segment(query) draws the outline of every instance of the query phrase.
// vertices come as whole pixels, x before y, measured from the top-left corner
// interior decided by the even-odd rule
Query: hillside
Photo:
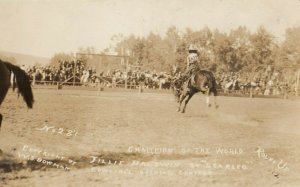
[[[35,56],[23,54],[10,52],[2,51],[0,51],[0,58],[3,58],[3,60],[8,60],[14,62],[19,65],[32,66],[38,63],[42,65],[47,64],[51,61],[50,60],[49,58]],[[11,59],[15,59],[15,61],[13,60]]]

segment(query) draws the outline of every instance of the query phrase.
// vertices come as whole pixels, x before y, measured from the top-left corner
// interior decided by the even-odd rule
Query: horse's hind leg
[[[210,96],[208,94],[206,97],[206,103],[208,107],[211,107],[210,100]]]
[[[207,91],[206,99],[206,103],[208,107],[211,107],[210,100],[210,98],[211,92],[209,88]]]
[[[217,91],[215,89],[213,93],[214,95],[214,102],[215,108],[218,108],[219,106],[217,103]]]
[[[194,94],[188,94],[188,96],[186,100],[185,101],[184,106],[181,112],[184,113],[186,108],[186,106],[189,101],[193,95]]]

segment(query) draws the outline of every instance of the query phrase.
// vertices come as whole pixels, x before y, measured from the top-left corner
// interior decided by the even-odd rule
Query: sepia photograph
[[[0,0],[0,187],[198,187],[258,187],[263,186],[286,187],[300,187],[300,98],[299,94],[300,68],[300,0]]]

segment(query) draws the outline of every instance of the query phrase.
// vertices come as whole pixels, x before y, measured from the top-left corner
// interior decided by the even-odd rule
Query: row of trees
[[[255,68],[268,65],[273,65],[278,67],[300,65],[300,27],[294,28],[290,28],[286,30],[286,39],[282,43],[277,42],[276,38],[263,27],[259,27],[255,33],[251,33],[246,27],[240,27],[227,33],[223,33],[217,30],[211,30],[207,27],[197,31],[188,29],[184,32],[179,32],[175,26],[169,28],[164,37],[151,32],[147,37],[137,37],[133,35],[126,37],[121,41],[115,44],[115,51],[119,54],[124,54],[124,48],[126,49],[126,53],[132,58],[133,62],[141,65],[146,68],[162,70],[169,70],[176,66],[183,70],[186,65],[187,48],[190,44],[194,44],[198,47],[200,55],[200,67],[209,68],[213,70],[238,71],[248,71],[255,67]]]
[[[141,65],[144,69],[162,71],[171,71],[175,66],[184,71],[186,64],[187,49],[190,44],[196,45],[199,49],[200,67],[210,69],[214,71],[250,71],[258,67],[269,65],[273,65],[277,67],[300,65],[300,27],[290,28],[286,30],[286,36],[285,40],[279,43],[274,36],[263,27],[259,27],[256,32],[252,33],[245,27],[240,27],[227,33],[224,33],[217,30],[212,30],[206,27],[200,30],[194,31],[186,28],[185,32],[180,32],[176,27],[171,26],[163,37],[158,34],[151,32],[145,37],[116,35],[112,38],[112,45],[102,52],[103,54],[113,52],[119,55],[128,55],[131,63],[137,65]],[[88,53],[96,53],[96,50],[92,47],[80,48],[77,52]],[[67,58],[72,58],[76,55],[72,55],[63,54],[56,54],[52,59],[52,63],[67,55]],[[88,58],[94,58],[90,56]]]

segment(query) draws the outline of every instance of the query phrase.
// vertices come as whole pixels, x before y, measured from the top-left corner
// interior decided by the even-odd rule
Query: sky
[[[83,47],[94,46],[99,52],[108,47],[111,43],[111,37],[116,34],[146,36],[152,31],[163,36],[170,26],[175,26],[183,33],[188,26],[193,30],[197,30],[207,26],[211,29],[217,29],[223,32],[227,32],[240,26],[245,26],[253,32],[262,25],[280,41],[284,39],[285,30],[289,27],[300,26],[300,0],[0,0],[0,51],[6,51],[51,58],[55,53],[62,52],[68,53],[77,51],[79,47]]]

